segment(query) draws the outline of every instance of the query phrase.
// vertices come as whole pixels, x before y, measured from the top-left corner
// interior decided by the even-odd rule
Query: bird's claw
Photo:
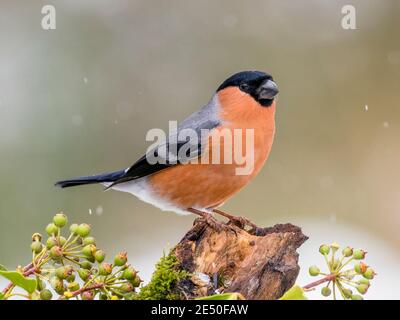
[[[220,232],[225,229],[229,227],[224,223],[215,219],[211,214],[207,214],[209,215],[205,215],[204,218],[207,224],[213,229],[218,232]]]
[[[242,229],[243,229],[247,226],[249,226],[254,229],[258,227],[257,226],[249,220],[247,218],[239,216],[233,216],[230,218],[230,222],[235,225]]]
[[[230,231],[236,234],[237,234],[237,232],[234,227],[233,225],[230,225],[216,219],[210,214],[208,215],[206,215],[203,217],[207,225],[213,229],[217,232],[226,231]]]

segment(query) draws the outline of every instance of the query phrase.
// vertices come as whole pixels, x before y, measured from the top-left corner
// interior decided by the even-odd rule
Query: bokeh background
[[[87,222],[93,226],[98,243],[112,256],[121,249],[127,249],[132,263],[147,281],[158,258],[182,237],[195,217],[162,212],[126,194],[112,191],[104,193],[99,185],[61,191],[52,186],[55,181],[64,178],[123,168],[134,162],[147,149],[145,134],[151,127],[167,128],[168,120],[180,120],[208,101],[213,91],[229,75],[240,70],[257,69],[272,73],[280,88],[277,115],[277,135],[269,161],[256,180],[225,206],[228,211],[243,214],[260,225],[289,222],[298,224],[311,239],[299,250],[302,269],[298,282],[304,285],[312,280],[307,274],[308,265],[323,262],[317,252],[319,244],[332,241],[368,249],[368,261],[379,273],[368,295],[371,299],[400,299],[398,270],[400,266],[400,169],[400,104],[400,2],[396,0],[375,0],[345,1],[315,0],[291,1],[287,0],[163,1],[104,0],[32,1],[2,0],[0,6],[0,204],[0,262],[11,268],[30,259],[30,234],[43,229],[54,213],[63,209],[72,221]],[[57,30],[46,31],[41,28],[41,7],[47,4],[55,5],[57,12]],[[341,7],[352,3],[357,9],[357,30],[344,30],[341,26]]]

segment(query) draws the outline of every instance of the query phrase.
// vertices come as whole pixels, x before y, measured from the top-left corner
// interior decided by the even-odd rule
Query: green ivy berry
[[[73,266],[69,265],[66,265],[65,268],[65,272],[67,275],[68,276],[64,279],[66,279],[73,274],[74,270]]]
[[[107,263],[102,263],[99,267],[98,271],[99,275],[106,276],[110,274],[111,274],[112,270],[113,269],[111,264]]]
[[[132,283],[128,282],[123,284],[122,284],[119,289],[123,292],[125,293],[132,292],[134,289],[134,285],[133,287]]]
[[[342,252],[343,256],[345,257],[349,257],[353,255],[353,249],[351,247],[347,247],[343,249]]]
[[[80,287],[78,283],[76,282],[72,282],[68,284],[67,287],[69,291],[75,291],[79,289]]]
[[[66,280],[66,281],[70,283],[74,282],[76,277],[74,273],[73,273],[67,277]]]
[[[58,260],[62,258],[63,257],[63,253],[61,248],[59,246],[55,246],[50,249],[50,257],[55,260]]]
[[[370,281],[368,279],[362,278],[356,283],[360,284],[364,284],[370,286]]]
[[[374,278],[375,274],[374,270],[371,268],[369,266],[363,274],[363,277],[370,280]]]
[[[42,235],[39,233],[34,233],[32,236],[32,241],[39,241],[39,243],[42,239]]]
[[[90,244],[83,247],[82,252],[84,256],[89,257],[93,257],[93,256],[97,249],[95,245],[91,244]]]
[[[86,237],[85,237],[82,242],[83,244],[84,245],[95,244],[95,238],[90,236]]]
[[[333,252],[336,252],[340,247],[338,243],[334,242],[330,245],[330,249],[331,248]]]
[[[94,256],[89,256],[91,257],[86,257],[86,260],[90,262],[91,263],[95,263],[95,259]]]
[[[51,300],[53,295],[52,295],[51,291],[47,289],[42,289],[44,290],[40,291],[40,299],[43,300]]]
[[[80,267],[84,269],[90,270],[92,268],[92,264],[89,262],[87,261],[83,261],[80,263]]]
[[[357,249],[353,251],[353,258],[357,260],[361,260],[365,258],[365,256],[366,252],[360,249]]]
[[[93,300],[94,298],[93,293],[90,291],[86,291],[81,294],[82,300]]]
[[[68,220],[66,215],[62,213],[58,213],[53,217],[53,221],[56,226],[60,228],[64,227],[67,224]]]
[[[360,295],[352,295],[351,298],[353,300],[363,300],[363,297]]]
[[[50,283],[53,289],[60,295],[62,295],[64,293],[65,289],[63,281],[58,278],[59,277],[53,277],[50,279]]]
[[[68,275],[65,274],[66,269],[63,265],[62,267],[60,267],[56,269],[55,273],[57,277],[58,278],[62,280],[66,278]]]
[[[135,287],[139,287],[141,282],[143,281],[139,278],[140,277],[136,275],[134,279],[129,281],[131,282],[131,284]]]
[[[103,250],[97,250],[94,255],[95,260],[99,263],[103,262],[105,258],[105,254]]]
[[[91,274],[91,272],[89,270],[85,269],[78,269],[77,271],[79,276],[85,283],[87,279],[88,279]]]
[[[74,223],[70,225],[69,229],[72,234],[77,235],[77,230],[79,226],[78,224]]]
[[[351,290],[347,288],[343,288],[342,290],[343,294],[347,299],[351,299],[351,298],[353,294],[352,290]]]
[[[114,261],[114,265],[117,266],[122,266],[126,264],[127,262],[127,253],[125,252],[121,252],[115,256]]]
[[[41,291],[46,288],[46,283],[38,277],[36,277],[37,284],[37,288],[40,292]]]
[[[52,235],[57,234],[59,229],[58,228],[54,223],[50,223],[45,227],[47,228],[45,230],[47,234],[51,236]]]
[[[369,287],[368,285],[363,284],[359,284],[356,288],[359,293],[361,294],[365,294],[367,291]]]
[[[309,267],[309,274],[312,276],[318,276],[320,274],[320,270],[317,266],[313,265],[314,266]]]
[[[132,267],[128,267],[128,268],[124,270],[122,274],[122,278],[123,278],[127,280],[131,280],[135,279],[135,277],[137,273]]]
[[[328,255],[330,251],[330,247],[329,246],[324,244],[325,245],[321,245],[319,249],[319,252],[324,255]]]
[[[37,241],[33,241],[35,242],[32,242],[30,248],[31,246],[32,253],[33,251],[36,255],[37,254],[41,252],[43,247],[41,242]]]
[[[46,242],[46,248],[49,249],[50,249],[58,244],[56,238],[54,237],[49,237]]]
[[[328,287],[323,287],[321,290],[321,294],[326,297],[330,296],[331,294],[331,289]]]
[[[356,264],[355,263],[354,268],[355,272],[359,274],[363,274],[367,269],[367,265],[365,263],[361,262]]]
[[[79,225],[76,231],[77,234],[83,238],[87,237],[90,234],[91,228],[88,224],[84,223],[83,223]]]
[[[73,274],[73,270],[72,266],[63,266],[58,268],[57,268],[55,273],[58,278],[62,280],[66,279]]]

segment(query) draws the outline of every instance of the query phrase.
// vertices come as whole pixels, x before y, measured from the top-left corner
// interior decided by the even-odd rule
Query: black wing
[[[187,140],[175,142],[166,141],[150,151],[135,162],[132,166],[125,170],[125,174],[109,185],[106,189],[112,188],[114,186],[121,183],[133,180],[150,175],[178,164],[185,163],[189,160],[197,158],[202,154],[206,141],[200,141],[195,145],[191,145],[189,138]],[[200,136],[201,129],[206,129],[211,130],[219,125],[219,121],[206,121],[196,128],[195,129],[199,138]],[[157,158],[161,158],[163,161],[152,163],[149,159],[149,154]],[[159,150],[164,147],[163,156],[160,157]]]

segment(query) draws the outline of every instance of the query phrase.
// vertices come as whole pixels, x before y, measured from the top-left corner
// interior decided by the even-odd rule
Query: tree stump
[[[197,219],[193,225],[173,251],[179,262],[178,269],[187,271],[193,275],[189,279],[183,280],[177,284],[175,290],[188,299],[196,298],[222,292],[237,292],[242,294],[246,299],[255,300],[278,299],[294,284],[299,272],[298,255],[296,251],[308,238],[304,235],[299,227],[289,224],[279,224],[269,228],[258,228],[250,232],[236,226],[232,225],[230,229],[224,229],[217,231],[210,227],[201,219]]]

